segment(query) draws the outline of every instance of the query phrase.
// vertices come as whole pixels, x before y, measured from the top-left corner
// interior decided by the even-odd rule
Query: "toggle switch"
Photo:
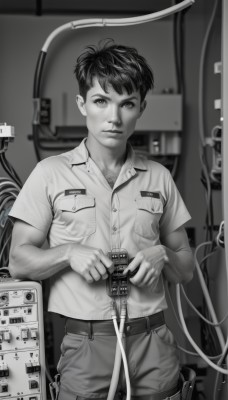
[[[24,340],[28,340],[29,336],[29,330],[27,329],[21,329],[21,339]]]
[[[30,331],[31,335],[31,339],[32,339],[36,340],[38,337],[38,333],[37,329],[31,329],[31,333]]]

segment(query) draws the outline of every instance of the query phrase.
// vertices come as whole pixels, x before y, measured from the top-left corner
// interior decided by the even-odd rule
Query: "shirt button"
[[[117,209],[115,208],[113,208],[113,212],[117,212]]]
[[[113,231],[117,231],[117,227],[115,226],[112,227]]]
[[[73,212],[75,209],[76,211],[76,207],[72,207]]]

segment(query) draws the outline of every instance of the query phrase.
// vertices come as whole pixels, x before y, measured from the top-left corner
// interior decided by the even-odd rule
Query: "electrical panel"
[[[0,399],[23,400],[46,400],[45,358],[43,323],[43,313],[42,290],[41,286],[38,282],[28,281],[19,281],[8,278],[0,278]]]

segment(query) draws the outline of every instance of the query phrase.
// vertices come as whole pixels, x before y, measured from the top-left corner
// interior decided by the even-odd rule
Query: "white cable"
[[[164,10],[142,16],[128,18],[114,19],[101,18],[89,19],[74,21],[64,24],[56,29],[49,35],[44,44],[42,48],[42,52],[47,52],[48,48],[53,40],[60,34],[65,31],[73,29],[93,27],[122,26],[126,26],[139,24],[148,22],[163,18],[168,16],[174,13],[182,10],[193,4],[196,0],[185,0],[180,3],[170,7]]]
[[[203,352],[195,342],[191,336],[189,332],[185,323],[184,317],[181,304],[180,291],[180,287],[178,283],[176,286],[176,290],[177,304],[180,320],[186,336],[191,344],[204,361],[214,369],[223,374],[224,374],[228,375],[228,369],[225,369],[220,367],[216,364],[211,361]],[[227,341],[222,354],[226,354],[228,347],[228,339]]]
[[[189,350],[182,347],[181,345],[177,344],[177,348],[181,351],[185,353],[194,357],[198,357],[199,359],[200,355],[196,352],[194,352]],[[213,360],[220,359],[222,357],[223,353],[215,356],[208,356],[209,359]]]
[[[224,222],[223,220],[220,224],[219,231],[215,239],[218,246],[220,247],[224,247],[225,243],[224,242]]]
[[[14,187],[13,191],[14,190],[17,189],[18,193],[20,190],[20,188],[17,183],[12,180],[10,180],[7,178],[8,179],[4,178],[0,178],[0,186],[4,186],[3,187],[7,185],[15,186]]]
[[[121,352],[119,344],[117,339],[116,348],[116,349],[114,365],[112,376],[112,377],[108,394],[107,400],[111,400],[114,399],[119,379],[119,375],[120,371],[122,357],[121,359]],[[125,315],[123,319],[123,317],[120,318],[120,326],[119,330],[121,341],[122,343],[122,338],[124,329],[125,319]]]
[[[167,281],[165,282],[166,288],[166,292],[169,297],[169,299],[172,310],[173,313],[177,323],[182,332],[185,334],[184,330],[181,324],[177,315],[169,289],[168,283]],[[198,353],[193,352],[190,350],[183,348],[178,342],[177,344],[177,348],[182,351],[189,355],[196,356],[200,357]],[[221,354],[214,356],[208,356],[211,360],[221,358],[223,354],[222,352]],[[183,291],[183,287],[180,283],[180,287]],[[223,319],[225,320],[227,317],[227,316]],[[222,323],[223,321],[219,322]],[[207,321],[208,320],[204,321],[207,322]],[[202,317],[201,314],[200,316]],[[186,296],[187,298],[187,295]]]
[[[213,322],[217,325],[218,325],[218,320],[211,300],[202,272],[197,259],[197,254],[200,248],[211,243],[209,240],[208,242],[200,243],[202,244],[198,245],[195,251],[194,256],[195,264],[199,279],[208,308]],[[220,326],[215,326],[215,328],[220,343],[221,349],[223,349],[225,345],[225,343],[223,335]]]
[[[225,322],[228,317],[228,312],[222,319],[222,320],[217,323],[212,322],[202,315],[194,305],[188,297],[182,284],[181,286],[180,284],[181,290],[187,302],[192,309],[199,317],[200,318],[209,325],[213,326],[217,326],[221,325]]]
[[[118,341],[121,351],[124,367],[126,381],[127,393],[126,400],[130,400],[131,398],[131,392],[130,379],[129,374],[127,361],[125,352],[123,346],[122,342],[118,328],[116,317],[116,315],[113,319],[114,326],[116,333]]]

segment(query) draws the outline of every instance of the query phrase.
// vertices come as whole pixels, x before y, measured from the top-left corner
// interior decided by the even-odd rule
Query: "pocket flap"
[[[85,208],[94,207],[95,205],[95,201],[94,197],[87,195],[80,195],[76,196],[76,210],[79,210]]]
[[[94,207],[95,205],[95,201],[94,197],[87,195],[79,195],[75,196],[67,196],[59,200],[59,207],[62,211],[75,212],[85,208]]]
[[[141,197],[141,196],[136,199],[138,209],[145,210],[151,213],[163,213],[163,204],[161,200],[162,199],[147,197]]]

